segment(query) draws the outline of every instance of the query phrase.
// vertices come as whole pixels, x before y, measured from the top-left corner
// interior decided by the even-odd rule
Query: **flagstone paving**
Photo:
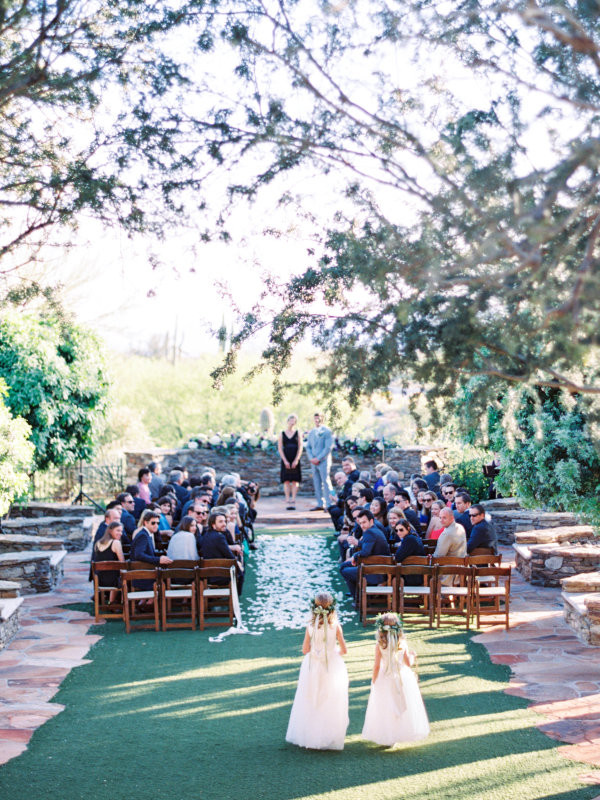
[[[102,637],[86,633],[95,621],[88,613],[63,608],[60,604],[87,602],[90,596],[90,586],[88,582],[89,554],[75,553],[66,556],[64,581],[52,593],[27,596],[21,608],[21,628],[17,635],[0,654],[0,765],[23,753],[35,730],[63,709],[62,705],[50,702],[64,679],[72,668],[90,662],[85,658],[91,646]]]
[[[540,714],[539,729],[552,738],[565,743],[559,750],[566,757],[588,764],[590,768],[579,776],[583,783],[600,783],[600,648],[582,644],[563,620],[559,589],[536,587],[527,584],[515,569],[511,586],[511,628],[507,632],[502,625],[488,625],[473,638],[487,649],[493,662],[508,665],[512,673],[506,692],[532,701],[531,708]],[[61,603],[87,602],[90,596],[90,585],[87,580],[89,556],[85,553],[73,553],[66,556],[65,577],[59,588],[48,594],[27,596],[22,608],[22,627],[16,637],[0,654],[0,765],[24,752],[35,729],[63,709],[62,705],[49,702],[56,693],[62,681],[72,668],[90,662],[85,658],[91,645],[102,637],[87,633],[95,621],[87,613],[62,608]],[[264,502],[270,523],[285,525],[290,519],[281,498],[268,498]],[[298,497],[298,518],[305,515],[309,500]],[[502,547],[503,561],[514,564],[512,548]],[[322,525],[326,520],[324,513],[313,512],[310,522]]]

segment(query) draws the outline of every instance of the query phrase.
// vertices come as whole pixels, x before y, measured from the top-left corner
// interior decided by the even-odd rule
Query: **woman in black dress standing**
[[[278,450],[281,460],[280,481],[283,483],[287,509],[293,511],[296,507],[296,496],[301,479],[301,473],[300,460],[303,449],[303,443],[302,432],[297,429],[298,418],[294,413],[288,416],[286,429],[280,433],[278,441]]]

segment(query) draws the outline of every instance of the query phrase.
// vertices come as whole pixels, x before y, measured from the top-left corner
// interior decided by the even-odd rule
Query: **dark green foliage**
[[[577,512],[595,523],[600,523],[600,456],[580,401],[576,399],[565,401],[558,390],[520,391],[509,393],[500,404],[499,420],[494,423],[491,437],[493,446],[500,453],[501,471],[496,484],[504,495],[515,494],[529,506]]]
[[[102,353],[97,339],[89,331],[50,315],[38,319],[22,315],[5,315],[0,322],[0,377],[4,379],[8,387],[6,403],[13,415],[24,418],[31,427],[31,440],[35,446],[34,463],[36,469],[42,470],[50,466],[74,463],[77,459],[90,460],[107,407],[108,384],[105,376]]]

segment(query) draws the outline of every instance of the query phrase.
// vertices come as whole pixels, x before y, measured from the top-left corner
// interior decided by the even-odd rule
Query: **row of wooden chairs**
[[[236,563],[234,559],[201,559],[197,561],[180,560],[172,562],[168,567],[155,567],[145,562],[92,562],[94,592],[95,619],[123,619],[128,634],[134,627],[155,630],[186,627],[195,630],[197,623],[201,631],[208,626],[233,625],[233,597],[231,587],[232,568]],[[101,586],[99,576],[104,572],[119,573],[119,581],[110,586]],[[140,589],[134,584],[141,580],[152,581],[151,589]],[[109,595],[114,592],[119,598],[112,603]]]
[[[511,567],[499,565],[500,556],[457,558],[450,557],[438,558],[434,564],[430,557],[414,557],[407,558],[402,564],[396,564],[391,557],[373,557],[363,560],[359,567],[357,585],[358,603],[362,624],[366,625],[370,613],[389,611],[399,613],[402,619],[410,618],[411,622],[428,622],[430,629],[435,621],[439,628],[444,617],[455,624],[462,622],[470,629],[471,618],[476,618],[476,626],[481,628],[481,617],[503,617],[506,630],[510,627],[509,615]],[[373,575],[382,576],[383,582],[377,585],[369,585],[368,578]],[[416,577],[420,585],[410,585]]]

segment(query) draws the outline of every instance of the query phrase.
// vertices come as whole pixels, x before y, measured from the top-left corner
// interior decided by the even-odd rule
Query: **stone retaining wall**
[[[516,567],[527,581],[534,585],[558,587],[563,579],[575,575],[596,572],[600,565],[600,546],[578,544],[572,545],[565,545],[557,543],[551,543],[546,545],[514,545]]]
[[[600,595],[592,595],[572,594],[564,592],[560,595],[563,602],[563,618],[583,643],[593,646],[600,646]]]
[[[504,544],[512,544],[515,540],[515,533],[534,530],[577,525],[577,519],[574,514],[563,512],[547,512],[536,510],[517,509],[505,510],[496,510],[492,508],[488,511],[497,536],[498,542]]]
[[[10,519],[2,524],[3,533],[10,534],[19,534],[27,536],[34,536],[49,537],[62,540],[67,551],[81,551],[90,543],[102,517],[98,516],[81,518],[81,516],[60,517],[52,516],[50,517]]]
[[[0,651],[14,638],[18,631],[20,626],[20,610],[22,602],[21,598],[6,600],[0,600]]]
[[[96,512],[93,506],[53,503],[31,502],[24,506],[14,505],[11,509],[9,516],[11,519],[22,518],[68,517],[66,518],[93,516]]]
[[[50,591],[59,583],[63,576],[63,566],[66,550],[51,552],[37,552],[33,551],[20,553],[8,553],[0,555],[0,579],[18,582],[20,586],[20,594],[46,593]]]
[[[277,452],[265,452],[258,450],[221,451],[204,449],[182,449],[178,450],[157,449],[144,452],[125,452],[127,482],[137,482],[137,471],[151,461],[159,462],[166,474],[174,465],[180,464],[186,467],[190,474],[201,474],[206,466],[214,467],[219,477],[226,472],[237,472],[245,479],[257,480],[265,496],[283,490],[279,481],[280,469],[280,460]],[[407,481],[412,473],[423,473],[423,462],[433,449],[444,459],[445,453],[443,448],[428,446],[409,447],[385,450],[385,459],[380,455],[353,455],[359,469],[370,470],[374,481],[374,466],[383,460],[399,473]],[[304,451],[301,460],[303,481],[300,488],[300,494],[312,495],[311,466]],[[334,449],[332,474],[341,468],[341,459],[346,453],[342,450]]]
[[[54,551],[64,549],[64,544],[62,539],[52,537],[30,536],[19,534],[5,534],[0,534],[0,553],[30,551],[34,550],[43,551],[51,550]]]

